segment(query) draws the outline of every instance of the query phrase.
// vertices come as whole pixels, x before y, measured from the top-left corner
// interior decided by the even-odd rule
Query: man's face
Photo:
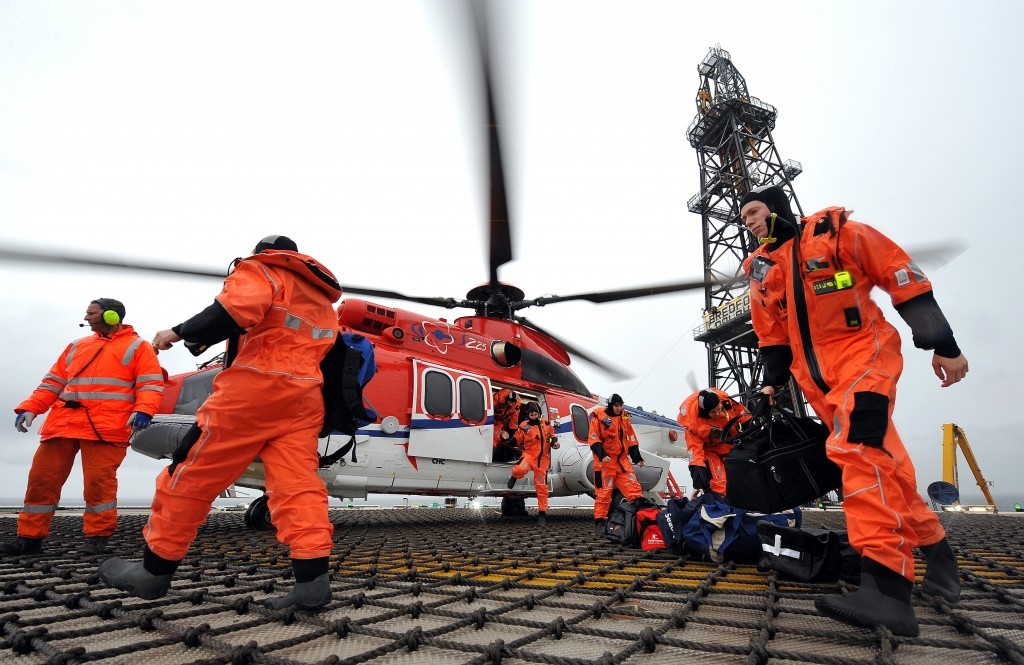
[[[528,418],[532,420],[538,420],[540,417],[540,412],[536,410],[530,410],[528,414]]]
[[[110,327],[102,320],[102,315],[103,309],[97,303],[90,303],[85,314],[84,319],[93,331],[100,331],[105,332]]]
[[[614,415],[619,416],[622,414],[624,408],[623,404],[613,404],[612,406],[612,410],[614,414]]]
[[[741,210],[741,218],[745,226],[752,235],[759,239],[763,238],[768,235],[768,225],[767,221],[771,213],[766,204],[760,201],[752,201],[745,204]]]
[[[708,415],[710,419],[716,419],[720,417],[725,413],[724,408],[721,402],[718,405],[709,411],[708,410]]]

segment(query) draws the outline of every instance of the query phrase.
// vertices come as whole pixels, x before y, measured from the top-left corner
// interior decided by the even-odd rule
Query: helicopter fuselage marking
[[[443,355],[447,354],[448,346],[454,342],[454,338],[450,333],[450,326],[445,322],[424,321],[411,326],[411,331],[415,337],[422,337],[423,341],[429,346],[435,349]]]
[[[468,349],[482,352],[486,352],[488,348],[486,343],[478,339],[467,334],[463,334],[461,343],[458,345]]]

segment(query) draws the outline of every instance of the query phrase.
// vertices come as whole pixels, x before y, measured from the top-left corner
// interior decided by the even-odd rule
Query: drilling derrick
[[[710,384],[730,394],[748,396],[759,384],[762,368],[751,323],[749,290],[746,279],[731,284],[725,283],[742,273],[741,261],[757,247],[757,241],[745,230],[740,218],[740,201],[748,191],[762,185],[777,184],[785,190],[796,214],[803,215],[790,183],[803,170],[798,161],[782,161],[771,134],[777,115],[776,108],[750,95],[743,77],[735,67],[728,52],[715,45],[698,66],[700,85],[696,99],[697,113],[687,132],[688,140],[697,153],[700,169],[700,191],[688,201],[688,211],[701,215],[705,277],[722,283],[705,287],[705,306],[703,323],[694,331],[694,339],[707,345]],[[802,397],[796,400],[799,413],[805,413]]]

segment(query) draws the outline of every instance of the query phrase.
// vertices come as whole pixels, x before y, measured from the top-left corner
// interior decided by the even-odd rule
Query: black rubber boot
[[[517,479],[513,476],[510,476],[506,484],[508,488],[509,489],[513,489],[515,485]]]
[[[292,607],[303,610],[316,610],[324,607],[332,600],[332,594],[328,566],[329,560],[327,556],[313,559],[292,559],[292,565],[296,584],[286,596],[269,599],[263,602],[273,610],[282,610]]]
[[[99,566],[98,571],[101,578],[108,585],[122,590],[140,598],[149,600],[163,597],[168,592],[174,573],[158,575],[148,572],[142,561],[127,561],[117,557],[113,557],[102,562]]]
[[[539,511],[537,521],[536,523],[538,527],[546,527],[546,515],[545,511]]]
[[[43,555],[42,547],[43,539],[39,538],[27,538],[18,536],[15,540],[2,545],[2,551],[5,556],[25,556],[32,557]]]
[[[604,537],[606,530],[606,519],[600,518],[595,519],[594,528],[595,536],[599,537]]]
[[[941,596],[951,603],[957,603],[961,594],[961,585],[956,557],[947,539],[943,539],[931,545],[919,547],[926,557],[926,570],[922,583],[923,590],[929,594]]]
[[[93,537],[86,537],[84,544],[77,549],[77,553],[83,555],[96,555],[105,553],[107,550],[108,537],[98,536]]]
[[[915,637],[919,635],[919,628],[911,601],[912,583],[903,576],[868,558],[863,558],[861,569],[861,584],[856,592],[839,596],[822,596],[815,599],[815,608],[824,615],[846,623],[871,628],[881,624],[898,636]]]

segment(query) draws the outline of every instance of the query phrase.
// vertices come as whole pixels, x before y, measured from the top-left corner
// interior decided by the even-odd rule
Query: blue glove
[[[35,416],[35,414],[29,411],[21,411],[17,413],[15,420],[15,427],[17,431],[23,432],[27,432],[33,421]]]
[[[137,411],[132,413],[125,425],[131,427],[133,431],[138,431],[146,428],[152,423],[152,417],[142,412]]]

